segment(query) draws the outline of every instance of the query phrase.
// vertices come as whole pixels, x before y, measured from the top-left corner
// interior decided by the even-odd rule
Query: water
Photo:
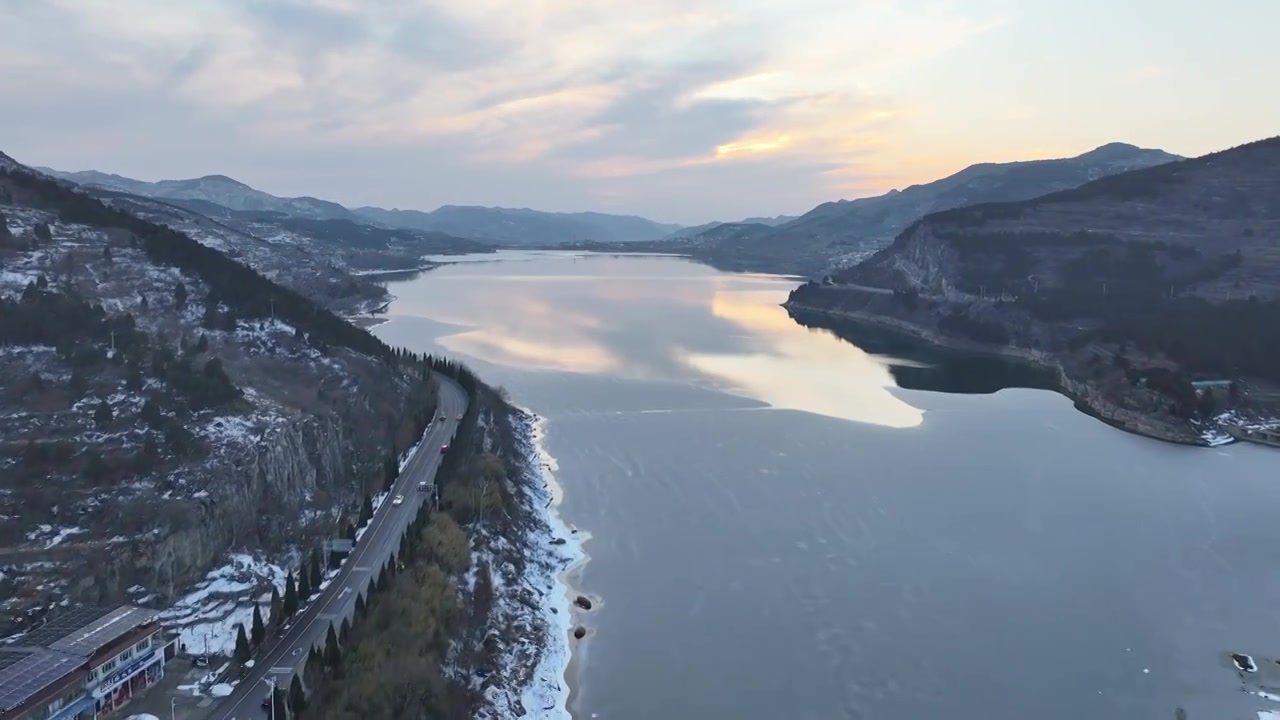
[[[549,421],[547,445],[559,462],[566,520],[591,533],[588,562],[573,582],[604,601],[588,620],[597,632],[580,647],[574,710],[583,718],[900,718],[1171,719],[1180,705],[1190,718],[1256,718],[1254,709],[1280,706],[1248,693],[1222,658],[1225,651],[1273,654],[1280,648],[1280,551],[1274,520],[1280,501],[1280,468],[1275,451],[1253,446],[1204,449],[1173,446],[1125,434],[1076,412],[1062,396],[1032,388],[964,395],[898,388],[895,372],[915,388],[992,390],[988,365],[938,368],[938,358],[871,355],[825,331],[801,327],[778,306],[795,282],[766,276],[729,275],[673,258],[506,254],[453,265],[392,286],[391,320],[377,330],[389,342],[460,356]],[[878,352],[906,351],[868,340]]]

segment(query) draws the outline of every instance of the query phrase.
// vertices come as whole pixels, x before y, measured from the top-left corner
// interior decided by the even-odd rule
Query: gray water
[[[1009,389],[979,396],[898,389],[889,368],[907,360],[872,356],[826,332],[799,327],[778,305],[795,282],[781,278],[725,274],[675,258],[506,254],[449,266],[389,287],[397,298],[378,333],[389,342],[458,356],[548,420],[547,448],[558,459],[565,520],[590,533],[588,562],[573,583],[604,601],[588,620],[597,632],[578,647],[575,716],[628,720],[663,718],[1033,718],[1037,720],[1171,719],[1180,706],[1190,719],[1250,718],[1279,705],[1247,692],[1222,657],[1227,650],[1274,655],[1280,648],[1280,453],[1253,445],[1206,449],[1174,446],[1121,433],[1074,410],[1068,400],[1043,390]]]

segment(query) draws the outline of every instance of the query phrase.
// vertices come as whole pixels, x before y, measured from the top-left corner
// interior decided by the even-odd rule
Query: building
[[[40,648],[21,647],[17,648],[6,647],[0,650],[0,720],[60,720],[87,719],[93,717],[94,699],[85,691],[89,665],[85,659]]]
[[[166,643],[155,611],[134,606],[122,606],[114,609],[84,608],[58,614],[16,640],[7,651],[38,653],[50,667],[66,668],[66,672],[53,678],[53,669],[43,674],[14,670],[14,688],[45,683],[38,691],[33,690],[28,699],[22,701],[23,712],[12,716],[24,720],[67,720],[73,718],[104,718],[128,703],[136,694],[162,679],[166,657]],[[35,707],[47,697],[62,698],[59,688],[70,694],[72,676],[79,676],[77,700],[73,703],[64,702],[50,713],[48,704],[37,713]],[[0,670],[0,697],[7,697],[10,685]],[[72,708],[83,705],[83,709],[67,715]],[[11,720],[9,715],[0,714],[0,720]],[[28,666],[41,661],[25,660]],[[24,693],[15,690],[15,698]]]

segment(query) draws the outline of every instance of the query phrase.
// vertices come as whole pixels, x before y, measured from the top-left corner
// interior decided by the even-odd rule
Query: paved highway
[[[442,458],[439,447],[451,442],[458,425],[456,417],[465,413],[467,405],[466,395],[456,383],[438,374],[440,385],[437,419],[433,421],[415,455],[400,474],[390,494],[377,510],[360,539],[331,582],[293,622],[269,651],[256,657],[253,669],[222,702],[213,706],[207,717],[216,720],[245,720],[264,717],[267,712],[261,705],[269,689],[266,681],[273,678],[278,687],[287,690],[294,674],[307,658],[311,647],[323,647],[329,626],[353,615],[356,598],[374,580],[389,557],[398,549],[401,537],[421,506],[433,493],[418,491],[417,484],[424,480],[433,485]],[[392,500],[396,494],[404,494],[405,500],[401,506],[392,505]]]

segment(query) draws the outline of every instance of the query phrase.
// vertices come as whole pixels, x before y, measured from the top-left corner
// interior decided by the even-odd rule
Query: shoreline
[[[482,701],[474,710],[473,718],[500,720],[518,716],[535,720],[573,720],[569,707],[576,690],[569,677],[575,654],[572,633],[579,617],[569,576],[588,559],[582,545],[587,533],[576,532],[557,512],[564,493],[555,478],[556,461],[544,447],[545,419],[528,409],[507,402],[508,417],[520,476],[510,479],[514,497],[521,507],[518,513],[525,516],[517,536],[493,541],[481,555],[496,565],[492,569],[495,602],[488,618],[487,637],[495,633],[516,633],[499,651],[497,674],[508,680],[484,687]],[[511,558],[523,560],[523,569],[509,575]]]
[[[1215,445],[1191,428],[1184,430],[1161,424],[1152,424],[1149,419],[1118,407],[1088,391],[1084,384],[1069,377],[1061,363],[1041,351],[1011,346],[995,346],[978,342],[944,336],[932,330],[904,320],[871,312],[841,309],[837,310],[816,307],[788,300],[781,305],[790,312],[803,313],[866,324],[881,329],[899,333],[941,349],[996,357],[1025,364],[1035,369],[1051,373],[1054,378],[1054,391],[1071,400],[1077,410],[1121,431],[1147,438],[1190,447],[1211,447]],[[1142,425],[1136,421],[1146,419],[1148,424]]]

